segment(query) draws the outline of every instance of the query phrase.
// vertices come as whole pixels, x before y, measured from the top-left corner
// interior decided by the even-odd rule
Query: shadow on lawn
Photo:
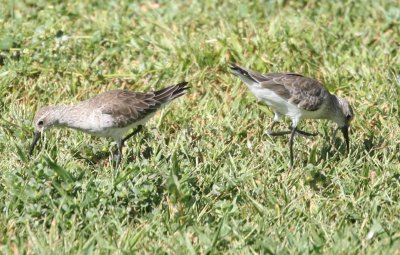
[[[53,209],[46,199],[50,197],[57,207],[61,206],[57,203],[63,203],[62,212],[66,217],[82,217],[83,222],[89,213],[94,209],[101,212],[102,216],[105,214],[113,215],[117,212],[121,214],[121,217],[127,217],[132,220],[136,218],[138,214],[150,212],[155,208],[158,207],[165,197],[167,188],[167,184],[162,175],[154,174],[150,175],[144,174],[140,174],[141,169],[137,166],[132,166],[128,167],[122,171],[115,171],[112,177],[114,181],[95,181],[96,177],[93,177],[91,173],[82,169],[75,171],[70,170],[46,157],[44,164],[54,171],[55,174],[48,177],[48,195],[36,198],[35,203],[39,203],[43,211],[49,211]],[[38,184],[43,177],[39,175],[41,171],[30,171],[30,179],[39,180]],[[37,218],[41,221],[47,220],[42,214],[38,213]],[[75,209],[79,206],[79,210]]]
[[[388,143],[382,135],[375,135],[372,131],[368,134],[364,134],[364,137],[361,139],[356,139],[356,137],[350,137],[350,155],[353,159],[357,159],[363,155],[367,154],[371,157],[376,157],[381,158],[383,153],[384,153],[384,149],[389,149]],[[344,157],[346,157],[347,152],[343,137],[336,136],[332,144],[332,139],[327,135],[325,135],[325,142],[322,147],[319,153],[320,157],[318,161],[321,161],[327,158],[332,159],[335,161],[340,161]],[[400,156],[394,151],[387,151],[390,153],[400,161]],[[357,142],[357,140],[361,140],[363,142]]]
[[[116,154],[115,149],[113,153],[111,153],[108,151],[98,151],[88,157],[83,156],[80,152],[77,152],[74,156],[76,159],[83,160],[88,164],[92,166],[94,166],[111,157],[111,158],[115,156]],[[132,153],[126,153],[122,156],[127,158],[126,159],[127,162],[132,162],[136,160],[138,160],[142,158],[145,159],[149,159],[153,154],[153,150],[150,146],[146,146],[146,147],[143,151],[139,151]]]
[[[148,144],[146,140],[150,136],[148,132],[143,132],[138,143],[145,145],[145,149],[132,152],[132,146],[130,146],[129,140],[125,142],[123,148],[124,152],[122,162],[126,158],[127,163],[130,162],[141,159],[149,159],[153,154],[153,150]],[[117,153],[117,147],[115,144],[111,149],[112,152],[108,151],[98,151],[88,156],[84,156],[80,150],[76,151],[74,156],[76,159],[83,160],[88,164],[92,166],[96,165],[109,158],[113,159]],[[130,139],[133,140],[133,144],[138,142],[133,138]]]

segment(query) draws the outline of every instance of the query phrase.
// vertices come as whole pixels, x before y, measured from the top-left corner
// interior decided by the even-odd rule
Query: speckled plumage
[[[159,108],[176,98],[184,95],[187,89],[187,81],[182,83],[164,88],[158,91],[146,92],[134,92],[126,90],[115,90],[105,92],[94,97],[71,106],[47,106],[40,109],[36,114],[34,120],[35,131],[38,135],[48,128],[55,126],[62,127],[67,127],[75,129],[98,136],[105,137],[111,137],[116,140],[119,147],[122,147],[123,139],[124,135],[131,129],[145,124],[148,119],[152,117]],[[37,140],[33,141],[30,151],[31,155]]]
[[[331,94],[319,81],[296,73],[273,73],[261,74],[232,63],[230,67],[233,73],[241,78],[258,100],[262,101],[271,107],[275,114],[269,133],[272,135],[292,134],[290,142],[291,144],[295,133],[309,135],[313,135],[296,129],[298,124],[302,119],[328,119],[337,123],[342,130],[346,140],[347,147],[349,150],[348,128],[350,123],[353,118],[353,111],[348,101],[344,99]],[[292,131],[287,131],[275,133],[271,131],[275,123],[280,119],[282,115],[286,115],[292,119]],[[293,165],[293,157],[291,152],[291,165]]]

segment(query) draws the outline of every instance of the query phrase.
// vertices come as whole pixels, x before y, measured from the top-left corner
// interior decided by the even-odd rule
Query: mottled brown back
[[[323,103],[325,98],[329,96],[329,93],[323,85],[317,80],[294,73],[275,73],[261,74],[244,68],[234,64],[230,68],[237,71],[258,83],[261,87],[269,89],[275,92],[275,93],[289,102],[296,105],[300,108],[309,111],[314,111],[319,109]]]
[[[163,105],[176,98],[184,95],[187,88],[187,82],[182,82],[182,83],[165,88],[158,91],[148,92],[134,92],[126,90],[114,90],[103,93],[89,100],[88,103],[97,105],[95,106],[100,109],[103,114],[110,114],[114,119],[114,125],[117,127],[125,127],[133,123],[141,120],[145,118],[150,114],[154,112]]]

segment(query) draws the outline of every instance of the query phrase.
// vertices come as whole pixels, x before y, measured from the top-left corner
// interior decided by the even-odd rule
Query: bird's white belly
[[[118,140],[124,137],[125,134],[132,128],[134,128],[140,125],[144,125],[148,119],[152,117],[155,114],[150,114],[145,118],[142,119],[127,126],[123,127],[116,127],[115,122],[112,116],[108,114],[104,114],[99,111],[94,111],[89,114],[83,118],[80,118],[80,121],[76,121],[71,125],[67,125],[73,128],[78,129],[84,132],[94,135],[102,137],[111,137],[115,140]]]
[[[135,128],[141,125],[144,125],[150,117],[149,117],[133,123],[125,127],[120,128],[118,127],[104,127],[100,130],[93,132],[93,134],[98,136],[105,137],[111,137],[115,140],[118,140],[124,138],[124,137],[128,132],[130,129]]]
[[[263,88],[252,86],[253,87],[248,86],[252,92],[259,100],[264,102],[268,105],[275,111],[283,115],[285,115],[291,118],[293,122],[293,125],[297,125],[298,122],[302,119],[314,119],[321,118],[321,113],[323,107],[315,111],[309,111],[299,108],[298,106],[291,103],[279,96],[271,90]]]
[[[295,115],[299,113],[299,109],[295,106],[291,104],[284,99],[280,97],[274,92],[268,89],[256,87],[250,87],[250,89],[255,96],[256,96],[258,100],[265,102],[266,104],[270,106],[276,111],[284,115],[286,115],[290,116]]]

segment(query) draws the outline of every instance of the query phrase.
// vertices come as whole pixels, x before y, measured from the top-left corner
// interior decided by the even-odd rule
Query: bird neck
[[[335,122],[340,126],[342,126],[344,122],[343,119],[343,114],[341,110],[341,106],[338,98],[334,95],[330,95],[329,105],[330,113],[328,114],[327,115],[331,121]]]

